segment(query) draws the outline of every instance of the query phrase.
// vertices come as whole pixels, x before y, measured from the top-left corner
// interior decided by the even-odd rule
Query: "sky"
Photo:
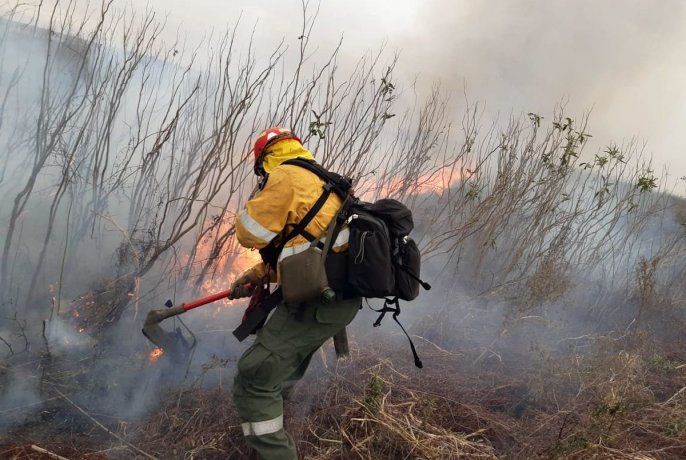
[[[470,101],[485,104],[487,117],[533,112],[548,115],[564,100],[568,111],[579,116],[590,110],[591,155],[611,142],[619,144],[633,138],[645,147],[645,153],[653,157],[656,171],[663,176],[665,167],[672,183],[686,174],[686,58],[686,1],[678,0],[421,0],[322,0],[313,39],[323,51],[332,49],[342,34],[344,38],[343,60],[352,63],[365,52],[375,50],[384,44],[389,52],[401,52],[398,70],[406,82],[416,78],[425,89],[437,82],[453,93],[456,113],[464,106],[465,94]],[[301,1],[294,0],[129,0],[128,5],[136,10],[150,9],[167,18],[169,38],[178,32],[192,40],[205,36],[210,31],[222,32],[240,17],[244,24],[257,24],[257,45],[269,49],[284,36],[288,45],[297,46],[301,16]],[[681,181],[677,193],[686,188],[686,181]]]

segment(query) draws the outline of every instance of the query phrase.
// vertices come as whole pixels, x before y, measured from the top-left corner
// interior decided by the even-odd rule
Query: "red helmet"
[[[274,127],[264,131],[255,139],[253,152],[256,164],[261,163],[262,158],[267,148],[268,147],[278,141],[288,139],[294,139],[301,143],[303,142],[290,130],[286,128]]]

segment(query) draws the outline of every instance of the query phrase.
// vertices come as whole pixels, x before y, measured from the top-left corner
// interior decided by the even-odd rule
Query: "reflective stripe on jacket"
[[[245,208],[238,214],[236,221],[236,234],[239,242],[243,247],[260,249],[264,247],[287,226],[291,228],[301,220],[322,194],[325,182],[313,173],[301,167],[282,163],[293,158],[313,159],[311,153],[302,147],[297,141],[285,140],[276,143],[270,150],[264,164],[269,176],[264,188],[253,196],[246,204]],[[324,235],[329,224],[343,203],[337,195],[331,194],[320,210],[304,230],[317,238]],[[306,249],[311,243],[303,236],[299,235],[286,243],[278,261]],[[347,249],[348,237],[348,228],[342,228],[332,248],[336,253]]]

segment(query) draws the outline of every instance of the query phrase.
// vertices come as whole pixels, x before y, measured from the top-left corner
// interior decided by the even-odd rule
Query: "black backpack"
[[[429,285],[419,279],[421,262],[420,252],[415,242],[408,236],[414,226],[411,211],[399,201],[391,199],[382,199],[374,203],[357,201],[349,208],[347,221],[350,234],[349,241],[347,281],[351,289],[359,295],[368,298],[383,298],[394,297],[408,301],[414,300],[418,295],[420,286],[430,290]]]
[[[413,342],[397,318],[400,313],[399,299],[410,301],[418,296],[420,286],[429,291],[431,286],[420,279],[421,256],[417,245],[408,235],[414,227],[411,210],[395,199],[382,199],[373,203],[364,202],[353,196],[351,182],[349,178],[328,171],[314,161],[302,159],[292,159],[283,163],[302,167],[317,175],[326,182],[322,195],[299,223],[282,238],[261,251],[264,259],[272,262],[273,266],[284,243],[299,234],[313,242],[313,236],[306,234],[304,229],[321,208],[331,193],[337,193],[344,203],[338,214],[333,241],[343,225],[347,223],[349,234],[349,250],[344,254],[329,253],[326,263],[327,277],[332,288],[342,290],[347,294],[368,298],[384,298],[383,308],[376,310],[380,315],[373,326],[379,326],[386,313],[393,313],[393,318],[408,338],[417,367],[421,368],[422,364],[416,352]]]

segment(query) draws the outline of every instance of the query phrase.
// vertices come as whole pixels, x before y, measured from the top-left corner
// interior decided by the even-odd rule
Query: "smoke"
[[[683,154],[684,139],[681,127],[686,117],[683,82],[686,72],[686,65],[681,58],[686,52],[686,32],[682,26],[686,17],[686,5],[678,0],[656,3],[645,0],[559,3],[542,0],[525,0],[495,4],[488,1],[433,0],[416,2],[410,0],[369,2],[357,0],[342,4],[322,2],[314,31],[317,43],[323,50],[332,48],[344,35],[342,67],[352,66],[361,55],[385,43],[386,49],[400,52],[399,73],[405,84],[417,80],[418,89],[424,96],[437,81],[453,94],[457,114],[462,110],[462,96],[485,103],[491,119],[503,114],[534,112],[549,116],[559,100],[566,100],[568,111],[580,115],[591,109],[592,141],[588,152],[593,153],[606,144],[636,137],[647,144],[647,153],[654,156],[657,168],[668,165],[672,181],[686,174],[686,160]],[[151,2],[154,9],[168,13],[173,31],[177,25],[191,37],[203,36],[208,29],[220,29],[240,15],[246,23],[256,22],[261,43],[271,43],[284,37],[291,46],[300,29],[300,18],[294,16],[285,21],[278,11],[299,9],[301,2],[234,2],[229,10],[208,0],[199,2],[193,12],[186,12],[182,2]]]
[[[680,56],[686,53],[686,33],[682,27],[686,14],[686,5],[678,1],[663,2],[658,5],[643,0],[631,1],[576,2],[568,4],[544,1],[522,1],[494,4],[490,2],[458,2],[447,0],[431,0],[418,7],[412,26],[389,36],[389,42],[402,50],[401,68],[407,75],[418,74],[424,83],[438,80],[455,94],[465,93],[468,99],[485,102],[491,115],[534,112],[547,115],[558,100],[566,99],[568,112],[580,114],[590,109],[593,138],[588,152],[593,153],[610,142],[620,143],[635,136],[647,142],[647,152],[654,156],[658,169],[668,164],[672,180],[686,174],[686,161],[683,152],[684,138],[678,126],[682,125],[686,112],[681,101],[684,96],[682,81],[686,75],[686,66]]]
[[[7,384],[2,386],[5,389],[0,397],[0,430],[5,430],[13,425],[21,423],[28,418],[31,414],[40,409],[42,402],[41,396],[34,383],[36,376],[28,369],[22,368],[12,369],[9,375],[3,376],[3,380]]]
[[[654,116],[632,116],[637,99],[625,98],[627,86],[655,83],[651,68],[674,52],[655,37],[679,34],[677,19],[685,7],[676,4],[672,14],[651,10],[640,16],[640,4],[613,5],[560,7],[550,3],[522,3],[494,11],[490,5],[433,1],[416,8],[404,5],[380,22],[392,47],[402,48],[398,79],[404,84],[403,104],[414,96],[408,88],[418,72],[417,107],[384,112],[394,93],[384,93],[374,120],[386,117],[398,123],[377,136],[374,126],[364,135],[374,140],[359,146],[333,123],[327,139],[311,137],[311,144],[346,168],[359,150],[379,148],[361,168],[379,182],[379,190],[392,190],[452,167],[461,172],[440,190],[403,195],[414,207],[417,219],[416,239],[428,247],[434,238],[458,241],[453,247],[439,247],[426,260],[422,275],[434,288],[403,308],[402,319],[414,335],[444,347],[522,353],[535,341],[554,347],[575,334],[623,332],[636,314],[635,279],[640,260],[680,254],[670,239],[682,229],[665,202],[672,198],[638,193],[635,183],[646,168],[615,161],[611,171],[567,174],[556,156],[547,166],[539,161],[546,148],[526,149],[532,129],[529,118],[499,124],[475,143],[475,156],[453,158],[475,133],[454,134],[449,114],[464,107],[421,109],[426,89],[437,78],[457,97],[466,85],[468,97],[487,101],[489,118],[500,112],[541,112],[548,127],[555,119],[550,109],[565,94],[574,112],[594,106],[591,143],[584,150],[592,157],[603,143],[637,133],[658,122]],[[218,93],[235,93],[234,68],[227,65],[230,84],[214,86],[216,75],[196,83],[200,70],[185,64],[168,43],[148,49],[124,94],[111,131],[107,130],[107,105],[94,108],[93,139],[74,145],[79,126],[88,126],[88,115],[75,121],[46,168],[19,222],[11,267],[12,310],[20,310],[39,358],[34,366],[0,376],[12,391],[3,396],[0,411],[28,405],[37,411],[42,393],[37,377],[46,367],[61,375],[73,372],[82,389],[77,403],[114,417],[134,418],[155,407],[165,389],[220,385],[231,377],[235,361],[247,344],[237,344],[230,332],[240,320],[243,303],[205,307],[183,317],[199,341],[188,367],[165,356],[151,363],[152,348],[138,332],[143,315],[169,298],[178,303],[201,294],[203,287],[224,288],[234,276],[235,248],[219,242],[246,187],[248,176],[217,173],[222,167],[239,170],[250,132],[281,116],[268,103],[279,94],[279,80],[268,80],[248,111],[240,100],[214,99]],[[2,62],[3,82],[11,75],[11,63],[29,64],[6,113],[23,113],[13,121],[22,134],[36,124],[45,36],[28,40],[13,35],[4,43],[8,58]],[[378,84],[383,68],[357,74],[351,70],[373,35],[353,35],[333,63],[353,90],[342,97],[345,115],[359,124],[344,125],[349,132],[366,121],[348,106],[358,80],[364,99]],[[363,344],[389,337],[403,348],[405,340],[389,317],[380,329],[371,328],[375,313],[365,309],[351,326],[351,336]],[[44,265],[35,269],[57,184],[64,171],[74,172],[56,218]],[[322,4],[315,45],[330,49],[339,31],[326,25],[361,27],[360,15],[334,22],[335,9]],[[103,36],[96,53],[104,67],[94,76],[109,97],[117,93],[106,64],[121,61],[122,50]],[[0,160],[9,174],[0,184],[3,191],[14,197],[30,168],[23,168],[22,155],[6,155]],[[292,47],[299,29],[265,17],[267,31],[257,39],[271,44],[283,34]],[[74,68],[70,59],[55,59],[52,86],[57,95],[73,82]],[[683,263],[673,263],[656,275],[665,282],[683,273]],[[234,109],[251,122],[234,131],[221,131],[236,118],[226,115]],[[98,160],[117,167],[111,175],[92,165],[93,152],[113,154]],[[78,318],[93,308],[98,324],[81,331]],[[14,343],[22,341],[8,320],[0,329],[1,335]],[[246,52],[238,62],[261,63],[266,59]],[[0,139],[9,144],[16,132],[3,126]],[[41,326],[51,310],[57,315],[48,324],[43,345]],[[221,270],[205,264],[230,254]],[[307,133],[310,105],[298,125]],[[316,92],[311,99],[326,107],[327,96]],[[189,215],[201,224],[183,233]],[[552,132],[562,142],[572,127]],[[0,213],[4,223],[11,210],[6,201]],[[27,293],[35,272],[39,289]],[[29,143],[17,147],[17,152],[32,152]],[[329,142],[336,142],[346,150],[332,151]],[[384,14],[378,5],[363,11]],[[212,144],[216,138],[231,139],[227,144]],[[468,171],[483,160],[482,172]],[[291,61],[277,69],[288,74]],[[506,187],[498,182],[501,177],[511,177]],[[393,173],[408,175],[408,180],[397,180]],[[614,199],[603,202],[604,188]],[[498,153],[487,159],[480,156],[491,150]],[[97,141],[100,134],[113,146]],[[173,320],[163,327],[182,326]],[[200,203],[212,204],[199,212]]]
[[[398,76],[407,86],[414,81],[423,97],[437,81],[454,95],[455,113],[460,114],[463,94],[470,100],[486,103],[490,119],[502,114],[534,112],[549,116],[560,100],[567,100],[568,112],[580,115],[591,109],[594,138],[588,151],[592,154],[606,144],[636,137],[647,145],[647,153],[655,157],[657,170],[668,165],[671,185],[680,177],[686,175],[686,161],[681,149],[685,142],[681,129],[686,111],[680,102],[684,97],[683,80],[686,75],[686,65],[680,57],[686,53],[686,33],[681,26],[686,18],[686,5],[678,0],[667,0],[658,5],[646,0],[559,3],[542,0],[524,0],[499,4],[485,1],[432,0],[421,2],[408,0],[370,2],[357,0],[339,4],[321,2],[313,34],[320,51],[333,49],[343,35],[343,52],[338,64],[344,69],[354,66],[360,56],[384,44],[388,50],[401,53]],[[288,46],[297,48],[301,24],[299,15],[290,15],[286,21],[279,11],[300,11],[301,2],[235,2],[229,7],[212,0],[198,1],[191,12],[181,0],[148,2],[147,7],[166,19],[168,26],[162,37],[171,44],[180,37],[194,43],[240,20],[257,28],[255,43],[265,50],[284,37]],[[681,185],[676,193],[685,193]],[[140,14],[145,8],[135,7]]]

